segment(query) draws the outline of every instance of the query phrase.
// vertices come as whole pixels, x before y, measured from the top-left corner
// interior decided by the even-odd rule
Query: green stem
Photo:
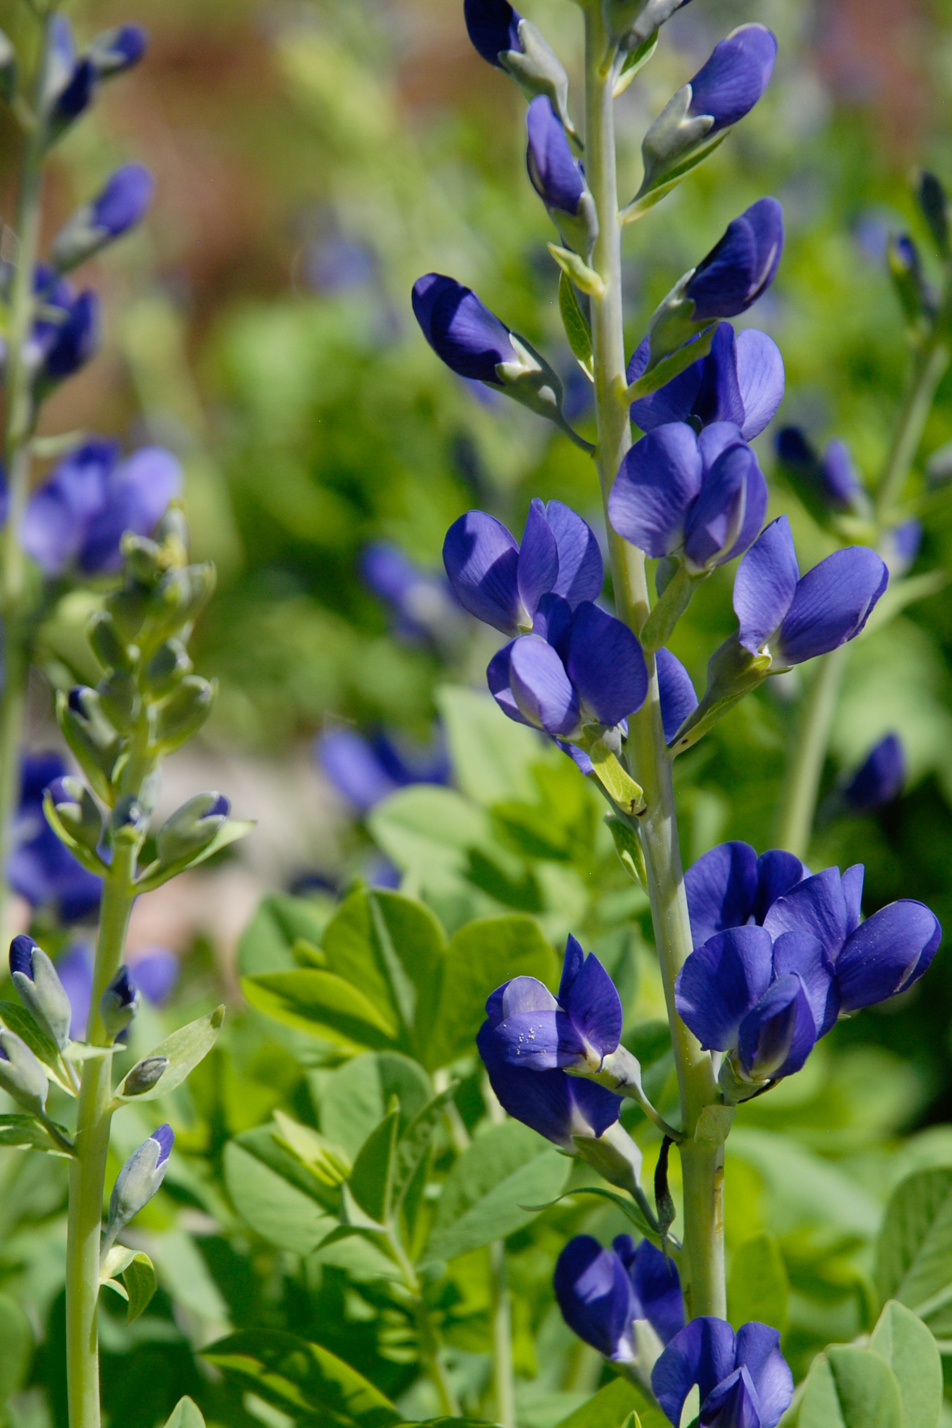
[[[888,518],[903,492],[904,486],[919,446],[938,385],[948,365],[950,356],[948,344],[938,332],[943,324],[938,321],[916,356],[911,379],[899,413],[893,439],[880,478],[877,494],[877,514],[881,523]]]
[[[843,645],[817,660],[818,668],[803,701],[787,774],[777,833],[777,845],[793,853],[802,860],[807,858],[821,779],[837,704],[849,655],[849,645]]]
[[[16,217],[18,252],[10,289],[9,326],[6,343],[5,406],[2,438],[3,460],[8,486],[8,510],[2,537],[2,568],[0,572],[0,618],[3,624],[4,689],[0,701],[0,870],[5,870],[12,845],[13,823],[19,796],[21,747],[25,712],[28,665],[27,573],[19,535],[31,479],[30,441],[35,420],[31,373],[25,355],[35,310],[33,282],[40,232],[44,130],[38,119],[26,131]],[[9,893],[5,875],[0,875],[0,937],[7,937],[6,910]],[[45,61],[45,45],[37,70],[36,88],[38,97]]]
[[[98,1323],[99,1270],[105,1177],[111,1119],[111,1057],[105,1056],[84,1061],[77,1114],[76,1153],[70,1172],[66,1278],[67,1379],[70,1428],[100,1428]],[[112,863],[105,879],[87,1040],[100,1047],[109,1043],[99,1015],[99,997],[120,965],[134,895],[133,884],[137,851],[135,844],[117,839]]]
[[[630,719],[628,747],[635,777],[645,792],[646,809],[638,823],[645,854],[649,895],[678,1076],[685,1141],[681,1146],[684,1194],[684,1245],[691,1313],[727,1317],[723,1246],[723,1148],[692,1140],[702,1110],[718,1098],[711,1059],[677,1015],[674,1000],[674,982],[692,947],[675,810],[671,764],[664,741],[655,661],[649,658],[650,689],[642,710]],[[619,539],[607,519],[607,500],[617,471],[632,442],[627,401],[621,279],[621,227],[618,210],[612,74],[602,69],[608,38],[600,4],[586,7],[586,174],[598,212],[600,231],[591,262],[605,286],[602,296],[591,300],[598,440],[596,460],[605,508],[617,613],[640,633],[650,609],[643,553]]]
[[[503,1428],[516,1428],[515,1385],[512,1342],[511,1296],[508,1279],[505,1241],[495,1241],[489,1247],[492,1293],[493,1389],[494,1393],[496,1421]]]
[[[439,1336],[433,1324],[418,1275],[402,1244],[398,1233],[392,1227],[387,1233],[388,1244],[395,1261],[399,1267],[406,1288],[410,1297],[410,1303],[417,1327],[419,1350],[437,1394],[442,1415],[453,1417],[460,1416],[460,1407],[448,1377],[442,1355],[442,1347]]]

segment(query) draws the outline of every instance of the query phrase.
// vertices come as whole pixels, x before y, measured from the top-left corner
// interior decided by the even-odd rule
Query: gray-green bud
[[[35,1115],[44,1115],[48,1091],[48,1076],[42,1064],[21,1038],[4,1027],[0,1032],[0,1086],[25,1110]]]
[[[216,685],[198,676],[191,675],[183,679],[177,688],[158,712],[156,731],[157,741],[169,747],[176,747],[192,736],[205,722],[211,712],[216,692]]]
[[[99,610],[91,617],[87,630],[87,637],[94,654],[105,669],[132,670],[134,656],[119,636],[115,622],[110,614],[104,610]]]
[[[61,1051],[68,1045],[72,1011],[68,996],[50,958],[29,936],[23,934],[14,938],[10,947],[9,962],[12,979],[21,999],[40,1029],[46,1033]]]
[[[100,1001],[99,1011],[106,1033],[114,1040],[127,1028],[138,1011],[141,998],[138,990],[131,978],[128,967],[123,965],[104,991]]]
[[[52,783],[46,791],[58,819],[70,836],[92,852],[97,852],[102,839],[103,825],[99,806],[81,779],[70,776],[63,776]]]
[[[132,1155],[119,1173],[111,1194],[106,1239],[110,1242],[155,1195],[164,1180],[174,1139],[172,1129],[167,1124],[158,1128]]]
[[[135,1065],[127,1074],[122,1084],[121,1090],[124,1097],[132,1097],[143,1094],[154,1087],[170,1065],[170,1058],[160,1055],[147,1057]]]
[[[210,844],[226,821],[230,810],[229,800],[216,792],[207,792],[195,796],[177,810],[158,831],[156,842],[160,862],[167,865],[198,853]]]

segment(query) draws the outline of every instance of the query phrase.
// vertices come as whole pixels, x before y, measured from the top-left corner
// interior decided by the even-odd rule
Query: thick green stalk
[[[653,920],[678,1076],[685,1141],[681,1149],[684,1196],[684,1244],[691,1314],[726,1316],[723,1240],[723,1146],[697,1142],[693,1137],[702,1111],[718,1098],[711,1060],[678,1016],[674,1002],[674,982],[692,947],[675,810],[671,764],[665,745],[654,659],[649,659],[650,689],[643,709],[629,720],[628,748],[635,777],[644,790],[646,810],[640,821]],[[616,535],[607,521],[607,500],[620,464],[631,444],[630,418],[624,395],[626,389],[621,272],[621,230],[618,209],[612,74],[602,69],[609,45],[600,4],[586,7],[586,175],[598,212],[600,231],[591,261],[603,284],[603,293],[591,301],[598,440],[596,459],[605,509],[617,612],[638,633],[650,612],[644,556]]]
[[[66,1287],[67,1371],[70,1428],[100,1428],[98,1325],[99,1268],[104,1188],[111,1118],[112,1082],[111,1055],[84,1061],[78,1107],[75,1154],[70,1173]],[[99,997],[121,963],[129,917],[134,899],[133,882],[136,860],[136,845],[118,840],[108,874],[105,879],[87,1040],[93,1045],[106,1046],[109,1042],[99,1015]]]
[[[895,432],[880,478],[876,495],[877,513],[881,521],[889,516],[902,495],[904,486],[920,443],[938,385],[949,363],[950,356],[948,342],[939,334],[939,322],[916,356],[911,380],[898,416]]]
[[[26,568],[20,541],[20,530],[30,484],[30,445],[35,415],[26,350],[34,315],[33,277],[39,243],[44,136],[42,123],[35,117],[25,136],[16,219],[18,250],[10,291],[9,326],[6,342],[5,403],[3,430],[3,460],[8,486],[8,510],[2,537],[2,569],[0,573],[0,615],[3,625],[4,688],[0,702],[0,869],[5,869],[12,846],[12,829],[19,793],[21,748],[25,710],[28,667],[28,626]],[[6,906],[9,895],[5,876],[0,875],[0,937],[7,936]],[[45,59],[41,53],[36,84],[38,97]]]

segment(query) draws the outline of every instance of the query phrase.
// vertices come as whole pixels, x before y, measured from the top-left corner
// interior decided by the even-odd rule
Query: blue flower
[[[61,272],[87,259],[141,221],[150,203],[155,183],[149,170],[139,164],[129,164],[116,171],[97,195],[74,215],[54,241],[51,251],[51,262]]]
[[[785,514],[769,525],[742,560],[735,579],[733,603],[739,622],[739,641],[753,655],[770,654],[772,672],[777,672],[839,647],[860,633],[890,578],[883,560],[868,547],[854,546],[834,552],[801,578],[788,520]]]
[[[627,453],[609,496],[608,511],[614,530],[654,558],[681,553],[691,573],[702,573],[748,549],[759,531],[767,506],[767,487],[754,454],[735,425],[724,421],[704,428],[699,435],[684,422],[662,424],[639,440]]]
[[[604,578],[603,563],[596,537],[585,521],[559,500],[544,503],[536,497],[530,505],[521,546],[497,518],[480,511],[469,511],[451,526],[444,541],[443,556],[447,574],[459,604],[476,617],[509,636],[531,629],[543,595],[560,595],[574,611],[582,601],[594,601],[601,593]]]
[[[47,822],[43,810],[43,794],[48,785],[69,772],[63,760],[55,753],[24,755],[21,766],[21,789],[19,811],[15,831],[15,845],[8,860],[6,872],[10,887],[34,907],[52,907],[60,920],[66,922],[82,919],[98,907],[102,885],[101,879],[85,869],[59,839]]]
[[[352,729],[339,728],[326,731],[316,740],[315,751],[323,772],[338,792],[362,815],[397,789],[419,783],[448,784],[451,773],[448,756],[441,738],[437,737],[428,748],[415,751],[413,755],[406,755],[382,730],[369,740]]]
[[[709,115],[715,120],[706,137],[711,136],[736,123],[756,105],[769,83],[777,53],[777,42],[773,33],[760,24],[746,24],[736,29],[724,40],[717,44],[708,60],[690,82],[692,94],[688,113],[693,116]]]
[[[519,26],[523,17],[505,0],[464,0],[464,16],[470,40],[481,56],[491,64],[500,67],[499,56],[510,51],[520,51]]]
[[[94,291],[86,290],[76,294],[71,284],[44,265],[39,265],[35,272],[34,289],[42,310],[35,319],[26,350],[27,359],[41,388],[50,388],[79,370],[95,353],[99,346],[101,333],[99,298]]]
[[[648,688],[647,670],[640,644],[628,627],[587,600],[572,610],[570,603],[559,595],[548,594],[541,597],[531,633],[519,636],[495,655],[486,671],[490,691],[504,712],[515,721],[539,728],[556,738],[577,740],[591,724],[612,731],[643,704]]]
[[[842,513],[854,511],[863,494],[848,448],[842,441],[832,440],[820,458],[799,427],[785,427],[777,434],[776,447],[778,458],[787,475],[829,510]]]
[[[699,264],[686,284],[683,295],[694,304],[693,319],[696,323],[737,316],[747,310],[766,290],[774,280],[783,250],[783,219],[781,205],[773,198],[765,197],[753,204],[739,217],[731,222],[720,241]]]
[[[396,633],[409,641],[428,639],[440,640],[454,634],[460,618],[459,611],[445,579],[425,572],[406,556],[400,547],[388,541],[376,541],[369,544],[362,553],[360,565],[363,578],[372,591],[390,606],[396,617]]]
[[[671,743],[683,723],[698,706],[698,698],[688,672],[672,653],[665,648],[660,648],[655,655],[659,687],[659,696],[664,734],[667,742]]]
[[[118,444],[96,439],[85,444],[67,456],[28,500],[21,528],[22,545],[48,577],[58,577],[73,569],[88,575],[115,573],[121,566],[121,537],[127,530],[143,536],[150,534],[181,487],[182,475],[178,460],[162,448],[146,446],[120,462]]]
[[[733,327],[725,322],[717,327],[709,355],[692,364],[658,391],[631,404],[632,419],[645,433],[669,422],[688,422],[697,429],[719,422],[732,422],[747,441],[763,431],[775,414],[784,395],[784,366],[779,350],[769,335],[752,328],[735,335]],[[626,374],[632,384],[646,371],[650,353],[650,339],[646,337],[633,355]]]
[[[890,803],[900,795],[906,778],[906,763],[902,744],[897,734],[889,733],[876,744],[843,788],[841,797],[848,810],[856,815],[872,812]]]
[[[695,1384],[700,1390],[700,1411],[696,1428],[775,1428],[793,1398],[793,1376],[781,1353],[779,1332],[762,1323],[752,1322],[743,1325],[736,1335],[727,1322],[707,1315],[691,1321],[671,1340],[652,1371],[652,1387],[663,1412],[677,1428],[685,1402]]]
[[[618,992],[607,972],[594,954],[586,955],[575,938],[568,936],[558,998],[536,978],[524,976],[515,977],[493,992],[487,1003],[487,1013],[492,1024],[492,1045],[506,1062],[542,1071],[558,1067],[589,1071],[600,1071],[604,1058],[618,1049],[624,1016]]]
[[[458,375],[501,387],[505,384],[496,370],[500,365],[517,360],[509,329],[481,302],[473,291],[449,277],[432,273],[419,279],[414,286],[412,296],[413,311],[425,337],[439,357]]]
[[[531,182],[548,209],[557,214],[578,215],[587,188],[581,168],[573,155],[563,126],[547,96],[539,95],[530,103],[527,113],[527,131],[528,135],[527,166]]]
[[[58,961],[56,970],[69,998],[71,1010],[70,1035],[73,1040],[82,1040],[85,1036],[91,1001],[93,977],[93,957],[91,948],[85,944],[77,944]],[[166,948],[153,948],[138,955],[132,964],[130,974],[138,991],[153,1005],[162,1006],[167,1001],[179,979],[181,967],[178,957]]]
[[[751,923],[762,925],[772,903],[809,875],[809,871],[795,855],[782,850],[770,850],[758,857],[753,847],[743,842],[733,841],[717,845],[695,862],[685,873],[685,886],[694,944],[697,948],[716,933]]]
[[[106,79],[119,75],[134,66],[142,59],[148,44],[148,35],[144,28],[136,24],[126,24],[104,31],[94,39],[87,52],[87,57],[100,79]]]
[[[630,1235],[617,1235],[610,1251],[588,1234],[573,1237],[560,1254],[554,1273],[555,1293],[565,1322],[580,1338],[615,1363],[633,1363],[638,1357],[636,1322],[648,1322],[664,1345],[684,1326],[684,1304],[677,1268],[646,1239],[636,1247]]]

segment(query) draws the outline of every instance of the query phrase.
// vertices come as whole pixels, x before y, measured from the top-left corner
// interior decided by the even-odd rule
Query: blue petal
[[[494,1092],[507,1112],[563,1149],[574,1151],[573,1134],[599,1135],[618,1120],[622,1098],[594,1083],[570,1077],[562,1070],[539,1071],[507,1065],[493,1046],[491,1021],[486,1021],[477,1036],[477,1048],[484,1063]]]
[[[877,743],[843,789],[842,798],[850,811],[859,814],[875,811],[896,799],[902,791],[906,775],[905,755],[898,734],[890,733]]]
[[[554,736],[570,734],[578,726],[580,714],[579,699],[559,656],[545,640],[536,635],[525,635],[514,641],[510,647],[509,677],[512,694],[519,709],[527,721]]]
[[[32,938],[25,934],[21,934],[13,938],[9,951],[9,966],[11,974],[18,972],[32,980],[33,976],[33,953],[38,945]]]
[[[487,682],[489,689],[497,703],[504,713],[514,721],[534,727],[519,709],[511,688],[511,657],[514,641],[500,649],[487,666]]]
[[[696,1428],[764,1428],[765,1421],[761,1416],[758,1399],[748,1372],[743,1366],[714,1388],[702,1404]]]
[[[21,540],[25,550],[47,575],[57,576],[70,566],[77,565],[89,524],[106,503],[109,477],[118,456],[118,447],[112,442],[95,441],[86,443],[64,459],[28,500],[21,524]]]
[[[698,701],[695,689],[686,669],[668,649],[662,648],[656,653],[656,660],[663,727],[666,741],[671,743],[683,723],[697,707]]]
[[[620,1042],[623,1020],[623,1011],[619,995],[611,978],[595,954],[589,954],[572,982],[564,1007],[576,1031],[603,1057],[616,1051]]]
[[[604,580],[603,560],[595,534],[584,520],[565,504],[557,500],[550,500],[545,507],[546,519],[555,537],[559,560],[558,578],[552,588],[555,593],[564,597],[573,608],[582,601],[595,601],[601,593]]]
[[[566,663],[569,676],[585,708],[601,724],[613,727],[642,707],[648,690],[648,673],[641,647],[636,637],[628,627],[590,602],[582,602],[574,613]]]
[[[775,849],[766,852],[757,859],[757,887],[752,909],[754,920],[762,925],[767,912],[775,900],[785,894],[810,874],[799,858],[783,850]]]
[[[690,427],[681,423],[669,423],[655,429],[636,443],[626,455],[610,493],[608,508],[611,524],[620,535],[653,557],[661,557],[676,550],[682,542],[684,517],[690,504],[700,492],[703,465],[696,436]]]
[[[743,1019],[765,993],[772,979],[772,939],[763,928],[753,925],[730,929],[713,937],[688,957],[676,980],[676,1004],[678,1013],[706,1050],[729,1050],[736,1046],[738,1030]]]
[[[558,995],[558,1003],[565,1008],[572,986],[584,963],[586,954],[575,937],[569,934],[567,940]]]
[[[760,528],[767,506],[767,488],[753,451],[739,440],[722,451],[705,475],[700,494],[688,513],[685,523],[685,555],[699,570],[730,560],[751,544]],[[710,426],[701,435],[718,430],[717,426]]]
[[[741,1023],[738,1038],[738,1050],[742,1066],[748,1076],[754,1079],[778,1079],[800,1070],[817,1041],[818,1033],[805,987],[797,974],[791,971],[775,981]]]
[[[563,662],[567,659],[572,623],[572,609],[567,600],[560,595],[546,594],[541,597],[533,622],[532,633],[542,637],[556,651]]]
[[[366,812],[399,787],[384,769],[367,740],[353,729],[339,728],[329,731],[320,737],[317,747],[317,756],[323,772],[337,791],[360,812]]]
[[[694,320],[700,322],[739,315],[761,296],[774,279],[783,249],[783,221],[781,206],[773,198],[763,198],[730,224],[722,238],[698,266],[685,289],[686,296],[694,302]]]
[[[787,931],[805,933],[819,940],[829,957],[834,961],[846,938],[853,929],[850,910],[839,871],[835,868],[829,868],[802,881],[773,903],[764,918],[764,926],[774,938]]]
[[[470,39],[478,53],[491,64],[499,66],[499,54],[521,49],[518,32],[521,17],[506,0],[464,0],[464,17]]]
[[[854,546],[833,553],[808,572],[799,582],[789,610],[783,621],[777,643],[777,657],[787,664],[796,664],[825,653],[847,642],[859,634],[888,583],[888,571],[880,557],[868,547]]]
[[[570,1018],[563,1012],[556,1010],[519,1011],[506,1017],[493,1032],[494,1044],[500,1056],[509,1064],[522,1066],[541,1071],[563,1066],[574,1066],[584,1059],[585,1047]]]
[[[626,1269],[616,1254],[603,1248],[592,1236],[580,1235],[571,1240],[559,1255],[554,1274],[554,1290],[565,1322],[585,1342],[591,1345],[607,1358],[619,1362],[630,1362],[634,1357],[632,1338],[633,1310],[632,1293]]]
[[[673,1425],[680,1424],[683,1406],[693,1386],[698,1384],[702,1403],[717,1386],[730,1376],[735,1367],[735,1336],[729,1324],[712,1316],[702,1316],[691,1321],[673,1338],[656,1363],[651,1376],[652,1388],[661,1407]]]
[[[741,428],[743,438],[750,440],[764,430],[776,413],[783,399],[785,384],[785,372],[782,356],[775,342],[766,334],[755,329],[747,329],[738,335],[736,346],[737,377],[744,413]],[[723,323],[717,335],[724,329]]]
[[[615,1239],[613,1247],[627,1268],[635,1296],[635,1317],[647,1319],[657,1333],[663,1344],[667,1344],[683,1328],[685,1321],[684,1300],[677,1266],[649,1241],[644,1238],[635,1250],[630,1236],[622,1235]]]
[[[844,442],[835,439],[829,442],[824,454],[821,466],[825,492],[828,502],[834,509],[849,510],[856,496],[862,489],[848,448]]]
[[[150,535],[167,509],[170,502],[182,489],[183,475],[180,463],[170,452],[158,447],[147,447],[134,452],[112,472],[108,482],[106,503],[89,521],[80,553],[80,568],[87,574],[115,573],[122,564],[121,543],[123,534],[128,531],[140,536]]]
[[[496,370],[498,364],[512,359],[514,354],[508,330],[481,302],[472,290],[445,276],[432,273],[419,279],[414,286],[412,296],[413,311],[427,340],[441,359],[460,376],[500,385]]]
[[[180,959],[169,950],[159,948],[137,958],[132,968],[135,984],[146,998],[155,1005],[161,1005],[167,1000],[178,981],[181,969]]]
[[[451,525],[444,540],[443,559],[448,579],[459,602],[470,613],[507,635],[514,635],[529,618],[520,601],[517,580],[519,547],[509,531],[494,517],[482,511],[469,511]]]
[[[914,900],[900,900],[880,909],[852,933],[833,962],[844,1011],[854,1011],[885,1000],[905,990],[920,978],[928,968],[941,940],[941,926],[929,908]]]
[[[527,169],[533,186],[547,207],[576,216],[585,190],[585,184],[578,164],[572,154],[562,123],[556,115],[548,96],[538,95],[529,105],[527,113],[527,132],[528,136]]]
[[[631,417],[635,424],[647,433],[664,424],[685,422],[692,415],[701,385],[706,360],[702,359],[694,363],[657,391],[632,403],[630,409]],[[650,355],[650,337],[645,337],[631,358],[627,371],[627,379],[630,385],[642,376],[647,367]]]
[[[771,32],[760,24],[746,24],[733,31],[729,37],[717,45],[706,63],[691,81],[692,97],[689,112],[694,115],[712,115],[715,122],[709,133],[714,134],[740,120],[751,110],[761,97],[771,77],[777,51],[777,41]]]
[[[559,574],[560,562],[556,539],[547,521],[543,502],[536,497],[530,504],[517,563],[517,579],[520,601],[531,618],[542,596],[553,591]]]
[[[801,932],[784,932],[775,940],[773,948],[773,974],[778,979],[794,972],[803,985],[810,1006],[817,1039],[827,1034],[837,1020],[841,1007],[840,996],[831,960],[819,939]]]
[[[793,1376],[780,1350],[780,1336],[777,1330],[755,1320],[742,1326],[737,1334],[735,1354],[737,1364],[747,1368],[757,1394],[763,1428],[775,1428],[791,1403],[793,1392]]]
[[[128,164],[116,171],[93,201],[91,217],[93,224],[106,230],[111,237],[118,237],[141,220],[149,205],[154,189],[154,180],[149,170],[140,164]]]
[[[735,335],[731,324],[723,322],[716,329],[708,357],[700,364],[701,382],[694,404],[692,415],[703,428],[713,423],[728,422],[740,429],[744,418],[744,410],[738,378]]]
[[[753,848],[744,842],[734,841],[716,846],[696,861],[684,876],[694,947],[699,947],[716,934],[729,928],[743,926],[751,916],[757,892],[757,856]]]
[[[733,607],[738,619],[740,643],[753,654],[757,654],[772,638],[784,621],[797,591],[799,569],[788,520],[785,514],[769,525],[741,561],[734,582]]]
[[[862,918],[862,897],[864,878],[864,868],[862,864],[855,864],[845,870],[842,876],[841,882],[846,912],[846,930],[848,934],[855,930],[859,925]]]

